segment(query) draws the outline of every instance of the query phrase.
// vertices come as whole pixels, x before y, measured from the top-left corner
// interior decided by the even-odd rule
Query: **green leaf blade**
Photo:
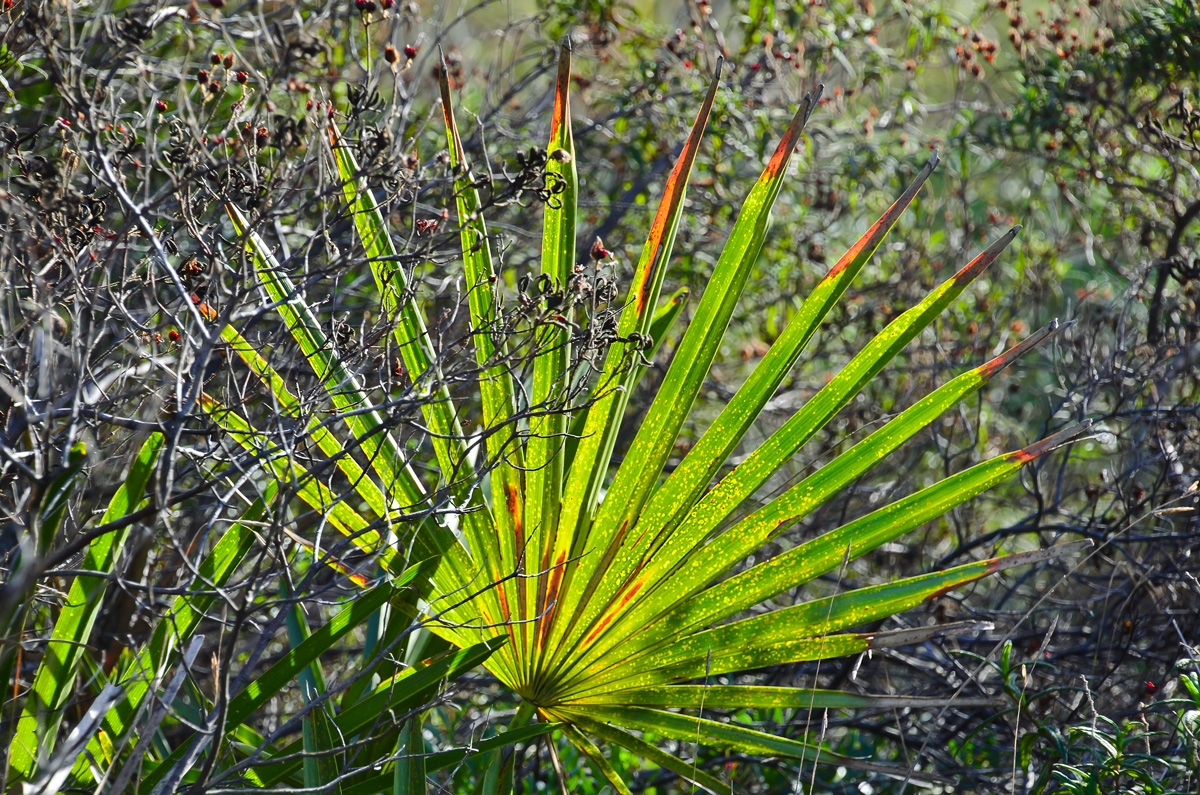
[[[588,411],[581,438],[574,452],[564,489],[557,537],[550,560],[577,558],[587,546],[594,511],[628,401],[630,387],[637,378],[636,367],[628,365],[639,352],[631,341],[633,334],[644,334],[652,321],[682,212],[687,183],[710,117],[720,78],[720,62],[686,142],[665,185],[664,193],[635,271],[634,283],[627,298],[618,328],[618,340],[608,349],[601,381],[604,388]],[[581,589],[573,584],[576,574],[574,567],[568,567],[563,575],[562,596],[551,617],[549,648],[558,647],[582,596]]]
[[[570,621],[572,628],[563,646],[578,649],[576,641],[582,638],[582,647],[589,646],[603,628],[593,626],[610,600],[632,598],[636,590],[627,591],[624,597],[617,592],[632,563],[616,572],[611,564],[622,547],[642,536],[643,530],[637,527],[639,515],[664,466],[718,350],[753,265],[760,252],[769,224],[770,212],[779,193],[791,158],[817,99],[809,94],[802,102],[763,173],[741,206],[737,219],[698,306],[661,385],[599,509],[588,539],[588,554],[581,556],[575,576],[583,583],[581,608]]]
[[[551,618],[551,605],[557,602],[565,567],[565,545],[557,542],[559,512],[563,489],[569,377],[571,311],[564,299],[560,308],[567,314],[558,321],[545,323],[535,332],[537,352],[534,359],[526,465],[525,519],[530,532],[529,555],[538,573],[536,589],[529,589],[521,617],[539,617],[529,645],[536,666],[542,661]],[[544,208],[541,275],[553,290],[566,294],[571,288],[576,247],[576,223],[578,183],[568,90],[571,78],[571,51],[568,37],[560,49],[546,173],[548,186],[555,191]],[[556,549],[560,550],[555,560],[550,558]]]
[[[1055,321],[1016,346],[975,369],[967,371],[918,401],[884,426],[744,520],[718,536],[688,558],[698,540],[688,533],[655,550],[653,556],[647,559],[632,584],[647,583],[642,599],[610,609],[605,616],[612,628],[580,659],[587,661],[603,658],[620,645],[624,654],[634,650],[622,641],[625,627],[650,625],[690,595],[712,582],[724,572],[841,491],[957,403],[986,384],[992,376],[1056,332],[1061,327]],[[743,609],[774,595],[756,589],[742,592],[737,609]],[[654,635],[643,635],[643,642]],[[782,584],[776,594],[786,589]]]
[[[73,580],[65,604],[56,621],[44,656],[36,671],[31,691],[27,694],[10,749],[10,768],[20,778],[29,780],[34,774],[39,753],[49,756],[54,747],[64,709],[74,690],[76,674],[98,616],[108,584],[106,579],[80,575]],[[100,521],[101,525],[113,523],[138,509],[165,440],[162,434],[155,432],[146,439],[132,464],[126,479],[116,491]],[[129,525],[92,540],[80,567],[89,571],[113,572],[133,527]]]
[[[636,530],[622,546],[599,589],[601,593],[612,591],[638,571],[638,581],[653,583],[662,570],[670,568],[691,540],[671,544],[672,534],[766,405],[824,319],[911,203],[937,165],[938,157],[935,152],[904,192],[869,230],[852,246],[811,293],[773,346],[679,465],[649,499],[636,518]]]

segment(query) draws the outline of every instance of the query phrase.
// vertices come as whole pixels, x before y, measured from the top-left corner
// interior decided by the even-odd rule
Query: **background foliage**
[[[399,3],[364,15],[351,1],[228,3],[4,3],[0,63],[4,159],[0,196],[0,393],[2,544],[11,568],[22,528],[61,520],[62,535],[32,585],[6,574],[0,617],[21,619],[5,636],[6,733],[87,539],[151,427],[167,430],[163,467],[150,487],[149,521],[136,524],[87,648],[93,671],[117,670],[163,612],[187,551],[257,496],[248,481],[218,490],[216,474],[240,471],[236,451],[180,419],[196,414],[198,384],[234,399],[266,425],[274,414],[262,391],[220,346],[196,346],[207,319],[184,294],[219,312],[243,312],[251,285],[219,200],[268,216],[271,235],[303,264],[306,293],[368,387],[401,387],[391,418],[411,445],[430,445],[419,416],[424,396],[406,387],[337,191],[323,190],[314,135],[331,112],[392,199],[389,223],[402,237],[452,394],[468,395],[475,365],[463,350],[465,294],[445,264],[458,258],[452,180],[435,98],[439,47],[460,102],[465,149],[477,167],[509,294],[534,267],[544,156],[557,39],[569,34],[576,50],[573,80],[583,259],[597,234],[615,255],[611,278],[627,282],[658,195],[719,54],[729,70],[698,162],[667,288],[701,293],[744,186],[754,179],[800,96],[819,80],[826,90],[723,351],[677,450],[693,445],[830,263],[902,189],[936,146],[944,163],[746,439],[747,454],[877,331],[1010,222],[1026,226],[1007,256],[845,410],[819,446],[831,454],[961,370],[1056,317],[1078,323],[991,383],[986,394],[898,453],[883,472],[806,519],[781,546],[1086,416],[1104,430],[947,516],[911,541],[848,567],[841,584],[859,586],[1064,539],[1094,539],[1090,557],[987,580],[901,618],[915,627],[934,617],[991,618],[996,631],[848,662],[765,668],[754,681],[947,696],[948,710],[845,715],[742,714],[782,735],[821,721],[839,750],[938,772],[961,789],[1043,788],[1047,791],[1194,791],[1197,779],[1194,648],[1200,640],[1194,487],[1200,470],[1196,413],[1197,76],[1198,17],[1193,3],[876,2],[716,3]],[[334,568],[304,564],[291,536],[311,534],[317,517],[301,515],[259,527],[267,551],[209,610],[194,686],[211,694],[228,675],[251,677],[284,651],[286,604],[303,604],[315,627],[356,591]],[[702,747],[675,749],[745,791],[902,791],[904,784],[877,775],[739,757]],[[433,751],[460,746],[510,711],[492,680],[474,672],[440,695],[423,738]],[[519,785],[532,793],[554,781],[544,743],[521,747]],[[1011,699],[1005,712],[955,708],[951,694],[979,687]],[[480,756],[431,776],[463,793],[485,779]],[[257,728],[270,733],[302,702],[298,688],[269,703]],[[613,759],[643,789],[680,790],[670,775]],[[592,793],[602,787],[581,758],[561,759],[573,788]],[[286,332],[262,315],[253,340],[288,352]],[[828,459],[799,456],[772,484],[777,491]],[[78,680],[78,715],[100,691],[96,673]],[[322,659],[335,671],[361,651],[354,639]],[[667,339],[645,380],[659,378],[676,339]],[[164,273],[150,231],[181,269]],[[60,503],[51,499],[63,478],[74,484]],[[167,730],[188,731],[174,714]]]

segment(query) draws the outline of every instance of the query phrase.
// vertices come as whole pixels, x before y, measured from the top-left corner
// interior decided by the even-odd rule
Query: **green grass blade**
[[[39,753],[49,757],[54,747],[64,710],[75,689],[76,674],[99,613],[108,582],[106,578],[80,575],[72,582],[66,602],[55,623],[44,655],[35,675],[32,687],[26,697],[9,752],[10,768],[21,779],[29,779],[34,774]],[[117,521],[137,510],[141,503],[164,440],[157,431],[147,438],[138,453],[125,480],[116,491],[100,521],[102,525]],[[126,541],[133,529],[133,524],[93,539],[80,566],[85,570],[109,573],[115,571]]]
[[[529,428],[526,463],[525,519],[529,534],[528,558],[538,575],[536,591],[531,588],[521,616],[541,616],[531,645],[540,663],[549,626],[548,600],[553,602],[565,567],[564,560],[551,560],[552,551],[568,545],[557,543],[559,508],[563,488],[568,396],[571,331],[564,323],[546,323],[534,332],[538,352],[534,359]],[[544,209],[541,274],[556,289],[569,293],[576,249],[576,211],[578,184],[568,90],[571,79],[571,51],[568,37],[560,50],[546,171],[548,185],[556,191]],[[563,305],[564,321],[571,322],[571,310]]]
[[[718,67],[683,149],[666,183],[664,193],[639,261],[618,329],[619,341],[614,341],[607,352],[597,400],[588,410],[582,434],[571,462],[564,491],[559,521],[560,528],[550,560],[576,558],[588,544],[589,528],[628,401],[630,387],[637,377],[636,358],[640,353],[632,335],[645,334],[652,321],[682,212],[687,183],[710,116],[720,79],[719,62]],[[580,589],[567,586],[576,576],[574,568],[568,567],[558,590],[560,597],[551,617],[551,632],[547,647],[557,647],[569,623],[555,617],[573,614],[578,604]]]
[[[620,583],[610,580],[602,587],[598,578],[610,568],[616,554],[637,522],[638,516],[665,463],[713,361],[755,260],[758,256],[769,225],[770,214],[816,97],[806,96],[755,187],[746,198],[694,316],[672,360],[671,365],[597,513],[589,538],[587,554],[581,557],[574,575],[583,608],[570,622],[573,630],[566,635],[565,648],[572,648],[571,638],[579,638],[615,594]]]
[[[582,730],[611,744],[625,748],[640,758],[676,773],[686,780],[715,795],[732,795],[732,787],[700,769],[693,763],[689,763],[659,749],[655,746],[615,726],[578,715],[572,716]]]
[[[661,567],[674,561],[675,556],[656,554],[714,477],[772,396],[822,322],[916,196],[938,163],[936,152],[904,192],[879,219],[834,266],[806,299],[783,333],[717,418],[660,488],[654,492],[636,518],[636,529],[629,536],[605,574],[597,593],[614,593],[637,569],[640,581],[654,582],[646,567]],[[672,545],[673,549],[686,549],[686,542]]]
[[[706,545],[693,561],[686,558],[697,541],[687,534],[658,549],[639,569],[629,588],[639,588],[638,599],[609,608],[599,625],[607,628],[580,659],[587,661],[598,659],[620,645],[622,654],[636,650],[625,637],[625,627],[645,627],[692,593],[714,581],[719,575],[831,498],[943,414],[948,409],[986,384],[994,375],[1055,332],[1061,326],[1055,321],[1008,351],[950,381],[897,416],[886,425],[752,515]],[[649,642],[649,635],[636,642]]]

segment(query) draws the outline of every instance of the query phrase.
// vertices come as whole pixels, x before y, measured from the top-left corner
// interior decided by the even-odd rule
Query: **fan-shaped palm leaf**
[[[716,792],[725,785],[630,732],[711,742],[753,753],[832,758],[815,743],[788,740],[674,711],[698,708],[925,706],[927,702],[814,690],[694,685],[691,681],[768,665],[826,658],[978,628],[978,624],[871,633],[849,631],[991,573],[1070,552],[1074,545],[996,559],[807,601],[733,622],[745,610],[838,568],[986,490],[1036,457],[1074,437],[1083,426],[979,464],[726,578],[731,569],[829,500],[1059,327],[1054,323],[996,358],[951,380],[749,516],[734,520],[739,509],[998,257],[1020,229],[1011,229],[887,327],[736,469],[722,475],[723,467],[828,315],[938,165],[935,153],[894,203],[817,285],[771,349],[698,442],[668,474],[665,466],[710,368],[769,228],[771,210],[820,92],[805,97],[762,174],[745,199],[701,299],[619,467],[610,465],[631,392],[639,383],[641,352],[660,342],[682,305],[682,295],[659,302],[692,166],[700,149],[720,79],[715,77],[665,188],[601,372],[589,381],[573,351],[572,286],[585,270],[575,262],[578,179],[569,106],[570,52],[564,47],[558,72],[546,174],[551,197],[545,209],[541,275],[557,301],[538,317],[531,383],[517,384],[503,334],[498,332],[499,292],[476,184],[455,124],[451,91],[443,76],[442,99],[459,216],[471,331],[477,359],[489,488],[480,490],[465,457],[460,410],[443,390],[425,409],[442,480],[467,510],[459,538],[430,520],[410,526],[405,517],[436,484],[422,484],[372,412],[351,411],[347,428],[374,468],[369,472],[348,460],[339,464],[375,517],[361,517],[316,484],[297,491],[394,574],[400,569],[386,540],[368,527],[374,518],[400,536],[415,532],[422,549],[442,556],[427,593],[435,631],[459,646],[508,639],[484,664],[548,721],[562,722],[565,736],[624,792],[602,745],[622,745]],[[364,249],[413,380],[438,390],[437,358],[377,205],[347,143],[331,128],[332,151]],[[338,410],[361,404],[362,396],[250,224],[232,207],[270,300],[280,308]],[[213,403],[213,415],[246,447],[259,444],[251,427]],[[225,336],[265,383],[272,380],[268,369],[231,329]],[[335,459],[350,458],[323,427],[311,429],[322,450]],[[592,390],[583,401],[567,387],[583,382]],[[303,476],[280,463],[278,477],[295,481]],[[284,409],[290,402],[280,382],[272,387]]]

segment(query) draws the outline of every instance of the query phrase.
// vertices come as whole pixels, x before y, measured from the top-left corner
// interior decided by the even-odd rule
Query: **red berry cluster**
[[[244,71],[232,72],[235,57],[230,52],[223,56],[217,52],[213,52],[210,56],[210,64],[215,70],[223,67],[226,72],[240,84],[245,85],[248,81],[248,76]],[[208,93],[215,96],[221,92],[222,88],[221,82],[211,76],[208,70],[200,69],[197,73],[197,83],[206,88]]]
[[[1020,0],[996,0],[997,7],[1006,12],[1010,25],[1008,36],[1011,43],[1022,55],[1026,54],[1026,45],[1040,45],[1039,50],[1043,47],[1052,48],[1059,58],[1069,59],[1084,49],[1084,41],[1079,31],[1073,27],[1069,16],[1065,13],[1049,19],[1042,9],[1037,9],[1038,26],[1029,26],[1027,16],[1020,10]],[[1106,50],[1112,35],[1110,24],[1106,22],[1092,32],[1092,41],[1085,47],[1091,54],[1098,55]],[[1088,0],[1086,5],[1081,3],[1074,8],[1073,16],[1082,22],[1092,16],[1090,8],[1099,5],[1098,0]]]
[[[389,44],[385,47],[384,54],[385,61],[389,64],[395,66],[399,63],[400,55],[396,48]],[[404,67],[407,68],[415,58],[418,50],[412,45],[406,45],[403,50],[405,61]]]
[[[993,63],[998,44],[981,35],[978,31],[971,31],[964,25],[957,30],[967,44],[956,45],[955,52],[959,67],[970,72],[975,78],[982,78],[983,70],[981,65],[976,59],[976,53],[982,54],[988,63]]]

